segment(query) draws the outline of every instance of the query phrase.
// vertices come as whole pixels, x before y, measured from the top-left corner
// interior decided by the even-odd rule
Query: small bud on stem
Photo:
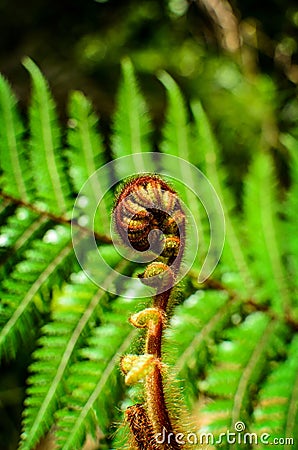
[[[114,208],[115,226],[124,244],[139,252],[152,251],[156,254],[156,259],[148,265],[139,277],[143,283],[156,289],[156,294],[153,298],[153,306],[131,316],[129,320],[134,327],[147,329],[146,343],[143,355],[127,355],[122,358],[120,364],[125,377],[126,384],[132,384],[145,379],[145,396],[146,400],[144,405],[134,405],[126,410],[126,420],[129,425],[137,448],[141,450],[179,450],[183,447],[175,441],[175,427],[171,419],[165,399],[163,381],[163,372],[165,368],[161,361],[162,340],[163,330],[166,325],[166,314],[169,300],[182,260],[185,244],[185,215],[182,209],[180,201],[175,192],[166,182],[154,175],[143,175],[131,179],[120,192]],[[160,443],[155,437],[161,433],[165,433],[165,443]],[[160,231],[164,237],[161,244]]]

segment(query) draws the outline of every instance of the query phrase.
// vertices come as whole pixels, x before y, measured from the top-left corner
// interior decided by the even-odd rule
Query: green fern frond
[[[1,170],[3,171],[1,184],[5,193],[22,200],[26,202],[32,198],[32,187],[30,166],[26,152],[26,147],[24,141],[24,134],[25,130],[18,111],[16,99],[8,83],[2,75],[0,75],[0,121],[1,125],[0,130],[0,160]]]
[[[167,72],[162,72],[159,77],[160,80],[166,88],[168,98],[166,118],[163,130],[163,139],[161,145],[161,150],[166,153],[183,158],[189,162],[196,163],[197,154],[194,150],[190,148],[189,129],[187,116],[186,105],[181,92],[177,84],[171,76]]]
[[[9,358],[14,357],[22,342],[25,343],[26,337],[33,328],[34,314],[38,309],[38,299],[43,297],[48,300],[51,286],[59,280],[58,272],[60,268],[63,268],[69,256],[73,254],[69,229],[65,227],[59,226],[56,229],[48,230],[42,240],[38,240],[33,242],[30,248],[26,250],[25,259],[16,265],[15,269],[9,277],[3,281],[1,294],[2,300],[1,328],[0,337],[0,355]]]
[[[91,362],[87,361],[83,362],[79,365],[73,365],[68,381],[73,390],[71,395],[67,399],[67,403],[72,407],[66,411],[61,410],[57,413],[58,421],[57,441],[60,448],[64,450],[80,449],[86,436],[88,430],[93,436],[97,427],[105,437],[114,411],[109,408],[111,395],[115,401],[120,398],[123,387],[120,383],[121,381],[118,367],[120,355],[127,351],[134,335],[130,328],[130,334],[123,336],[123,328],[109,326],[98,329],[98,336],[94,335],[94,340],[101,341],[99,360],[93,357]],[[109,336],[113,331],[113,348],[109,343],[104,347],[106,336]],[[114,349],[115,335],[116,331],[118,334],[118,345]],[[111,439],[112,430],[109,430],[110,436]]]
[[[87,431],[94,435],[97,428],[102,437],[110,438],[113,431],[110,426],[113,418],[115,419],[115,410],[111,410],[110,405],[111,396],[116,404],[123,393],[123,384],[118,367],[120,356],[129,349],[135,334],[128,322],[123,322],[123,315],[127,314],[127,307],[134,309],[138,300],[127,300],[120,298],[113,302],[111,312],[106,311],[103,324],[93,330],[92,335],[87,341],[88,346],[80,350],[80,360],[72,365],[68,379],[68,394],[62,399],[65,407],[57,412],[57,442],[60,449],[67,450],[80,449],[84,441]]]
[[[288,267],[290,275],[290,284],[295,290],[295,294],[293,298],[298,307],[298,281],[297,277],[298,269],[298,248],[297,225],[298,197],[298,139],[295,139],[292,135],[282,136],[282,141],[289,151],[290,155],[290,166],[291,186],[285,206],[286,210],[285,211],[287,222],[285,226],[287,237],[283,242],[283,246],[288,256]]]
[[[33,89],[28,131],[24,128],[17,109],[16,100],[7,82],[0,77],[0,166],[1,180],[0,205],[0,265],[1,287],[0,322],[0,357],[8,359],[27,351],[26,342],[34,346],[23,413],[23,432],[20,446],[21,450],[32,450],[43,445],[44,436],[50,433],[58,450],[82,449],[87,435],[94,435],[100,448],[114,448],[113,435],[127,406],[144,401],[143,390],[136,386],[126,388],[119,369],[120,355],[144,348],[144,334],[136,341],[134,328],[128,322],[129,315],[139,311],[150,302],[129,281],[120,286],[118,274],[133,277],[141,271],[137,263],[126,261],[109,240],[110,210],[114,179],[152,169],[149,163],[151,121],[130,60],[124,59],[111,140],[116,173],[94,181],[85,193],[92,209],[107,184],[112,187],[101,203],[95,228],[98,247],[90,251],[83,245],[75,248],[88,267],[88,273],[104,279],[101,288],[93,284],[79,269],[71,238],[70,211],[81,187],[94,172],[104,166],[108,152],[98,130],[98,119],[89,100],[80,92],[71,93],[68,126],[61,133],[53,99],[46,81],[34,63],[27,58],[25,65],[31,74]],[[221,156],[221,151],[202,106],[195,101],[190,112],[177,83],[166,73],[159,76],[167,93],[167,107],[158,159],[159,163],[169,155],[179,157],[198,166],[213,184],[224,209],[227,233],[223,257],[211,279],[199,288],[196,276],[201,267],[203,239],[206,250],[210,232],[205,212],[197,198],[183,183],[193,187],[192,174],[181,170],[178,163],[174,170],[181,182],[173,180],[173,185],[193,215],[200,234],[199,252],[196,262],[179,286],[174,288],[172,314],[167,319],[170,325],[165,334],[164,359],[173,373],[184,393],[185,400],[201,431],[234,431],[235,421],[245,421],[247,430],[291,437],[297,435],[298,402],[296,318],[297,300],[298,241],[297,237],[298,151],[297,141],[291,136],[283,137],[283,142],[290,152],[291,184],[287,200],[278,207],[279,194],[283,192],[276,182],[272,162],[266,154],[260,152],[253,161],[245,184],[245,195],[236,200],[228,184],[228,173]],[[93,232],[74,221],[73,226],[82,233],[74,243],[85,244]],[[98,265],[97,252],[115,272],[107,273]],[[187,233],[186,249],[192,250],[192,238]],[[122,297],[108,294],[105,289],[118,292],[123,289]],[[25,364],[29,357],[27,353],[17,364]],[[164,393],[173,404],[170,388]],[[5,361],[5,370],[16,370]],[[167,177],[166,167],[160,167],[161,172]],[[223,448],[230,449],[229,443],[223,443]],[[63,134],[67,148],[63,149]]]
[[[151,151],[150,139],[151,129],[151,122],[145,101],[139,90],[135,76],[133,66],[130,60],[127,58],[122,61],[122,78],[117,97],[117,108],[114,117],[114,125],[113,127],[114,133],[112,137],[112,148],[114,159],[124,156]],[[141,157],[137,158],[135,155],[132,165],[136,173],[150,171],[148,164],[145,164]]]
[[[59,400],[66,390],[68,382],[66,377],[70,364],[74,359],[74,354],[84,335],[94,322],[96,312],[100,307],[100,302],[106,294],[89,281],[84,274],[75,276],[76,282],[65,286],[60,294],[55,296],[54,303],[54,310],[52,320],[42,328],[42,336],[38,343],[40,348],[34,352],[33,356],[35,360],[30,367],[31,375],[28,381],[30,386],[27,391],[26,407],[23,422],[23,429],[21,449],[32,449],[54,422],[54,414],[59,404]]]
[[[47,83],[39,69],[31,59],[27,58],[24,61],[24,65],[31,75],[33,86],[31,105],[29,113],[30,123],[30,151],[36,190],[39,199],[44,202],[44,207],[57,215],[64,215],[68,210],[70,205],[69,198],[70,189],[69,184],[64,167],[64,163],[62,153],[61,134],[55,109],[55,105],[50,93]]]
[[[226,236],[222,259],[225,265],[225,272],[233,272],[239,275],[237,278],[237,291],[240,295],[244,294],[247,296],[253,295],[255,291],[253,288],[254,282],[250,268],[248,264],[239,233],[239,224],[234,213],[235,207],[235,201],[232,194],[226,185],[227,181],[227,175],[224,169],[219,165],[220,153],[218,144],[215,139],[207,117],[200,103],[195,101],[192,105],[192,109],[195,120],[196,131],[197,135],[197,141],[200,142],[200,152],[202,156],[202,169],[213,185],[221,201],[224,212],[226,227]]]
[[[106,158],[104,152],[103,142],[98,129],[98,118],[92,108],[91,102],[86,98],[82,92],[78,91],[71,92],[69,103],[68,140],[69,148],[68,154],[70,165],[70,173],[73,184],[78,193],[83,185],[90,176],[105,163]]]
[[[217,346],[215,365],[210,366],[204,385],[204,391],[213,399],[203,410],[204,431],[214,431],[217,435],[227,429],[234,429],[235,422],[242,420],[247,426],[250,422],[249,406],[252,394],[257,388],[259,382],[265,371],[268,357],[272,357],[273,344],[279,343],[274,352],[282,352],[284,343],[278,336],[283,333],[277,323],[270,320],[266,314],[258,312],[248,316],[240,326],[228,330],[224,333],[227,339]]]
[[[170,75],[163,71],[159,78],[165,87],[167,92],[168,100],[165,121],[162,131],[162,141],[160,145],[161,151],[166,154],[172,155],[195,164],[197,160],[197,149],[191,148],[190,126],[185,103],[181,91],[176,83]],[[199,235],[199,239],[202,246],[201,251],[197,256],[196,266],[201,265],[203,257],[207,250],[207,242],[209,240],[204,232],[206,226],[202,223],[207,220],[205,211],[197,197],[190,188],[181,183],[179,186],[179,194],[183,200],[190,209],[197,223],[197,227]],[[173,160],[172,173],[176,173],[177,179],[182,180],[193,189],[196,185],[192,170],[187,165],[182,167],[178,162]],[[162,169],[169,169],[170,160],[166,160],[168,166]]]
[[[245,181],[244,188],[244,220],[251,262],[251,266],[254,271],[254,279],[258,282],[259,288],[258,290],[260,298],[272,302],[273,309],[278,315],[290,309],[290,302],[284,267],[283,267],[281,250],[282,246],[280,241],[282,236],[281,225],[277,215],[278,210],[275,183],[275,176],[273,172],[272,162],[267,154],[259,152],[254,159],[250,172]]]
[[[208,347],[214,344],[215,336],[221,332],[223,328],[230,320],[230,316],[235,313],[239,307],[239,302],[232,302],[227,293],[223,291],[219,292],[218,291],[198,291],[186,299],[183,304],[177,307],[174,316],[171,321],[171,326],[166,335],[165,347],[171,357],[171,363],[175,361],[174,372],[178,378],[182,380],[182,385],[186,384],[187,388],[184,393],[189,409],[197,398],[198,391],[197,386],[197,378],[204,370],[208,360]]]
[[[76,192],[79,192],[88,178],[96,172],[105,162],[105,157],[102,139],[97,128],[98,123],[98,119],[96,115],[92,110],[92,106],[88,99],[80,92],[77,91],[72,93],[69,104],[68,141],[70,148],[68,152],[68,157],[70,164],[70,173]],[[95,231],[104,235],[109,229],[109,221],[112,202],[111,195],[105,197],[99,178],[94,175],[87,186],[84,190],[84,194],[88,199],[90,211],[96,211],[97,204],[99,198],[104,197],[98,206],[97,214],[95,222]]]
[[[43,233],[47,220],[44,216],[38,216],[36,212],[31,211],[24,207],[20,207],[15,210],[14,214],[8,217],[7,223],[0,228],[0,241],[1,253],[0,264],[1,262],[0,271],[0,276],[4,279],[9,273],[15,265],[21,258],[25,250],[31,245],[32,241]]]
[[[260,392],[257,404],[254,410],[254,420],[253,429],[260,435],[266,432],[270,434],[271,438],[290,437],[296,437],[298,434],[298,338],[296,335],[289,346],[287,359],[283,362],[277,365],[267,379]]]

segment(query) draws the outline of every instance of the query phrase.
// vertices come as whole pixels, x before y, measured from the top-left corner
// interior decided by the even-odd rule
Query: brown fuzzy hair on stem
[[[166,368],[162,361],[162,344],[163,332],[167,322],[167,311],[169,303],[180,267],[185,247],[185,215],[180,201],[174,189],[156,175],[147,174],[132,178],[124,186],[119,194],[115,203],[114,214],[115,227],[124,244],[139,252],[152,251],[156,253],[156,258],[145,269],[140,277],[143,283],[156,289],[156,293],[153,297],[151,307],[133,315],[130,319],[131,324],[138,328],[147,328],[144,355],[126,355],[121,360],[121,368],[126,377],[126,383],[130,384],[144,380],[145,400],[144,404],[137,404],[127,409],[125,415],[132,434],[135,448],[145,450],[179,450],[183,448],[182,444],[177,442],[176,435],[180,430],[176,418],[172,418],[165,398],[164,387],[164,374]]]

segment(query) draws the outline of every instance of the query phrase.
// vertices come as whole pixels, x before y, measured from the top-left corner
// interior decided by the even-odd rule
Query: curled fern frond
[[[158,449],[163,450],[171,449],[178,450],[184,447],[175,440],[179,429],[177,416],[171,414],[170,410],[165,398],[165,367],[162,361],[162,344],[163,330],[167,323],[166,319],[176,279],[180,269],[185,248],[186,238],[185,226],[186,218],[182,205],[177,193],[162,179],[152,174],[147,174],[135,177],[124,185],[116,201],[114,211],[116,228],[123,243],[128,248],[132,247],[142,253],[149,251],[156,256],[139,276],[144,284],[153,287],[156,292],[152,300],[152,308],[147,308],[130,318],[130,322],[134,327],[146,329],[146,339],[144,353],[140,355],[125,355],[121,360],[121,367],[127,385],[135,384],[139,381],[144,380],[144,401],[143,415],[136,413],[134,420],[141,420],[141,425],[134,421],[130,415],[131,408],[126,413],[133,439],[137,449],[143,450],[143,444],[148,433],[147,429],[140,429],[143,422],[148,423],[155,434],[153,440],[148,450]],[[157,436],[165,433],[165,442],[158,442]],[[160,232],[163,237],[162,247],[160,240]]]

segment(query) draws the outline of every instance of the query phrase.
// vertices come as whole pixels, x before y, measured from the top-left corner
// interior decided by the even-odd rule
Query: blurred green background
[[[134,64],[156,126],[156,143],[164,111],[164,90],[156,77],[159,70],[165,69],[173,76],[182,88],[187,98],[199,97],[203,104],[214,127],[217,138],[223,149],[223,158],[230,168],[231,183],[238,188],[251,154],[260,144],[272,148],[276,154],[283,181],[287,182],[285,155],[278,141],[279,131],[289,131],[297,125],[298,105],[296,94],[298,78],[298,53],[297,46],[298,6],[295,0],[278,0],[258,2],[245,0],[232,2],[208,0],[187,1],[183,0],[128,0],[124,2],[113,0],[62,0],[58,2],[33,0],[25,2],[1,0],[0,9],[0,70],[10,81],[24,108],[30,97],[29,77],[20,62],[25,55],[33,58],[48,79],[63,121],[67,116],[66,105],[70,89],[80,89],[91,98],[101,118],[102,131],[108,136],[120,71],[120,60],[125,55],[129,55]]]
[[[253,153],[261,147],[270,149],[275,157],[280,183],[285,189],[289,183],[288,174],[287,154],[280,142],[280,133],[297,131],[298,113],[297,89],[298,75],[298,5],[296,0],[248,1],[200,0],[188,2],[184,0],[128,0],[124,2],[113,0],[26,0],[0,0],[0,70],[10,82],[19,100],[24,116],[30,99],[30,78],[20,61],[29,55],[39,66],[50,84],[63,123],[67,120],[67,103],[69,90],[81,89],[92,101],[101,118],[101,128],[108,146],[112,114],[114,110],[122,57],[130,55],[155,124],[154,140],[157,146],[165,108],[165,91],[155,75],[161,70],[167,70],[179,84],[187,100],[199,98],[208,114],[223,153],[223,161],[229,169],[229,182],[237,193],[241,187],[241,181]],[[27,361],[18,360],[13,370],[3,368],[0,399],[2,431],[10,433],[11,443],[16,442],[19,431],[21,405],[23,400]]]

